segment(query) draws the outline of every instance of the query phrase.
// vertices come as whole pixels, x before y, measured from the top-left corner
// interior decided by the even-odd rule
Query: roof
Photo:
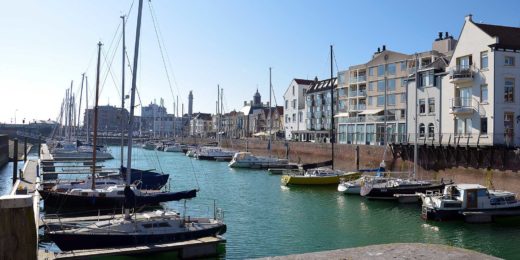
[[[331,88],[331,79],[327,79],[325,80],[317,81],[313,81],[313,83],[309,89],[308,88],[307,93],[311,93],[324,91],[332,89]],[[333,78],[334,86],[335,88],[337,85],[337,78]]]
[[[298,84],[303,85],[310,85],[314,83],[314,81],[312,80],[300,79],[296,79],[295,77],[294,81]]]
[[[452,185],[455,186],[460,189],[462,190],[473,189],[486,189],[486,187],[479,184],[456,184]]]
[[[498,43],[494,44],[493,43],[493,47],[507,49],[520,49],[520,28],[516,27],[513,27],[494,25],[489,24],[473,23],[491,37],[498,37]]]

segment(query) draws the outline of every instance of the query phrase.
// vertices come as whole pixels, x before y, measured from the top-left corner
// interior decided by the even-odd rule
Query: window
[[[455,118],[455,132],[456,136],[458,133],[459,135],[464,133],[464,123],[463,119],[459,118]]]
[[[370,67],[369,70],[369,76],[374,76],[374,73],[375,67]]]
[[[482,53],[481,51],[480,63],[481,61],[481,69],[487,69],[488,67],[488,53],[487,51],[483,51]]]
[[[401,93],[400,96],[400,102],[402,103],[406,103],[406,94],[405,93]]]
[[[399,117],[404,119],[406,115],[406,111],[403,109],[401,109],[400,112],[401,117]]]
[[[365,132],[364,125],[360,125],[362,124],[356,126],[356,143],[360,144],[364,144],[365,142]]]
[[[428,98],[428,113],[435,113],[435,98]]]
[[[485,117],[480,119],[480,133],[485,135],[486,133],[487,135],[487,117]]]
[[[385,71],[384,66],[385,65],[380,65],[377,67],[378,73],[379,78],[380,76],[384,76]]]
[[[459,68],[460,69],[469,69],[472,64],[472,57],[471,55],[467,55],[469,56],[460,57],[456,59],[456,64]]]
[[[374,86],[375,82],[371,81],[373,82],[369,82],[368,86],[368,90],[371,91],[375,90],[374,89]]]
[[[424,137],[425,135],[425,126],[422,122],[419,126],[419,137]]]
[[[514,66],[515,64],[515,58],[511,56],[505,56],[505,63],[503,63],[507,66]]]
[[[514,133],[514,120],[513,122],[514,117],[514,113],[512,112],[505,112],[504,115],[504,133],[507,141],[509,137],[509,141],[510,141]]]
[[[404,78],[400,78],[400,86],[402,87],[406,87],[407,82],[405,78],[403,77]]]
[[[288,107],[288,100],[285,100],[285,109],[289,108]]]
[[[472,125],[472,119],[470,118],[466,118],[465,121],[465,134],[469,134],[471,133]]]
[[[380,92],[385,92],[385,84],[384,80],[380,80],[378,81],[377,82],[377,91]]]
[[[369,96],[368,99],[368,104],[370,107],[373,103],[372,99],[374,98],[371,96]]]
[[[483,84],[482,86],[481,84],[480,95],[480,102],[483,103],[488,102],[488,88],[487,84]]]
[[[400,64],[400,69],[402,72],[406,71],[406,61],[401,61]]]
[[[295,88],[296,87],[292,86],[292,95],[295,95]]]
[[[294,112],[292,115],[292,122],[296,122],[296,115]]]
[[[384,95],[380,95],[382,96],[377,96],[377,106],[384,106],[385,100],[385,99]]]
[[[419,86],[421,87],[426,86],[433,86],[434,84],[434,78],[433,71],[429,71],[420,74],[419,82]]]
[[[396,73],[396,64],[394,63],[390,64],[388,64],[387,67],[387,71],[389,75],[395,75]]]
[[[387,82],[388,86],[387,84],[387,90],[390,91],[395,91],[396,88],[395,79],[388,79]]]
[[[305,96],[307,92],[307,89],[303,89],[303,95]]]
[[[423,114],[426,113],[425,108],[426,110],[425,105],[425,100],[423,99],[419,99],[419,113]]]
[[[514,102],[514,95],[515,79],[513,78],[507,78],[505,79],[504,90],[504,101],[507,102]]]
[[[292,104],[292,108],[295,109],[296,109],[296,102],[297,104],[296,99],[293,99]]]
[[[392,94],[390,95],[388,95],[388,104],[386,105],[393,106],[395,105],[395,99],[396,95]]]
[[[428,136],[429,138],[433,138],[434,136],[434,125],[433,123],[429,123],[428,126]]]

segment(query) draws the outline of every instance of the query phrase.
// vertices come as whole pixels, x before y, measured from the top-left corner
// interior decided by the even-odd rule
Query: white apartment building
[[[449,108],[441,111],[443,143],[479,145],[505,145],[516,146],[520,145],[520,91],[516,91],[516,82],[520,82],[520,67],[518,63],[520,59],[520,28],[477,23],[473,22],[472,15],[467,15],[449,66],[449,76],[443,78],[442,103]]]
[[[303,141],[302,136],[303,138],[302,131],[306,130],[306,124],[305,101],[305,96],[306,92],[311,86],[314,82],[313,80],[297,79],[293,79],[284,94],[284,113],[283,117],[284,123],[285,140],[292,140]]]

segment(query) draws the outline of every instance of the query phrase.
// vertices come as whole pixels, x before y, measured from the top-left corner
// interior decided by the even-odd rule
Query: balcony
[[[354,84],[364,82],[366,81],[366,75],[363,75],[355,77],[350,77],[349,82],[351,83],[349,84]]]
[[[349,111],[361,111],[366,109],[366,104],[358,104],[356,105],[350,105],[349,107]]]
[[[463,65],[458,65],[455,67],[450,68],[450,83],[456,84],[467,83],[465,82],[470,82],[472,81],[474,77],[475,71],[473,66]]]
[[[349,98],[364,97],[366,97],[367,96],[366,89],[361,89],[358,91],[349,91]]]
[[[451,106],[450,107],[450,113],[457,115],[467,115],[472,114],[475,110],[472,104],[472,99],[470,98],[466,98],[458,97],[456,98],[450,99]]]

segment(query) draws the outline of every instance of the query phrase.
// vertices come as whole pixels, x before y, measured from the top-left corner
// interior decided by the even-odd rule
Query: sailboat
[[[333,76],[333,45],[330,46],[331,71],[330,84],[331,106],[331,149],[332,157],[330,164],[331,168],[323,167],[328,165],[319,166],[315,168],[305,169],[303,173],[284,174],[281,178],[282,185],[336,185],[340,183],[340,179],[353,180],[360,177],[361,173],[357,172],[350,172],[346,173],[342,171],[334,169],[334,101],[334,84],[335,80]]]
[[[127,174],[127,184],[124,190],[126,198],[124,205],[125,211],[125,217],[113,220],[103,221],[81,227],[56,229],[48,229],[46,233],[57,245],[62,250],[70,250],[111,247],[134,246],[149,244],[168,243],[194,239],[203,237],[220,235],[226,232],[226,226],[215,212],[213,219],[209,218],[185,218],[174,212],[159,211],[130,215],[130,209],[134,207],[132,198],[134,194],[130,189],[129,178],[130,174]],[[127,171],[132,172],[131,161],[133,130],[136,84],[140,30],[143,0],[139,0],[133,70],[131,95],[130,118],[128,128],[129,133]],[[190,193],[195,197],[196,193]]]

